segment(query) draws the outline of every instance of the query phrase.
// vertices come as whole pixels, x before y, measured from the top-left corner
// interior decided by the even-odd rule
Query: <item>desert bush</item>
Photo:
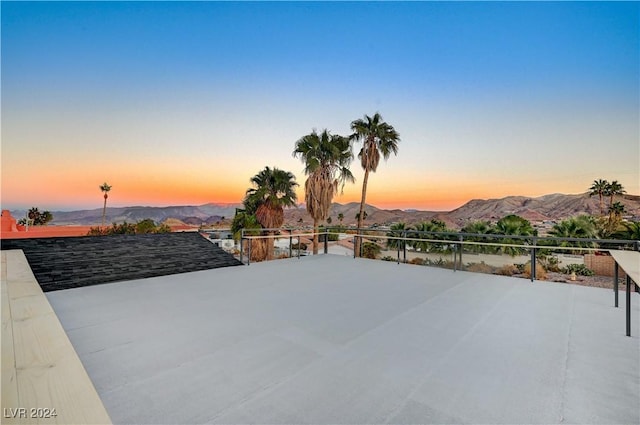
[[[381,251],[381,247],[375,243],[371,242],[365,242],[362,246],[362,257],[365,258],[375,259],[379,254]]]
[[[397,259],[391,256],[385,256],[380,259],[384,261],[388,261],[392,262],[397,261]]]
[[[518,274],[519,272],[518,268],[513,264],[506,264],[508,265],[504,265],[495,271],[496,274],[506,276],[513,276],[514,274]]]
[[[301,242],[298,246],[298,243],[293,243],[290,247],[294,250],[298,250],[298,248],[302,251],[306,251],[307,249],[307,245],[303,242]]]
[[[433,266],[450,269],[453,269],[453,265],[454,265],[453,261],[446,260],[442,258],[440,258],[437,260],[431,260],[427,258],[423,260],[423,265],[428,266]]]
[[[425,263],[426,262],[422,259],[418,257],[417,257],[408,261],[409,264],[418,265],[424,265]]]
[[[465,270],[470,272],[481,273],[492,274],[494,271],[494,267],[490,266],[483,262],[479,263],[468,263],[465,268]]]
[[[562,273],[567,274],[575,273],[576,275],[587,276],[592,276],[595,274],[594,271],[588,268],[583,264],[570,264],[565,267],[561,269]]]
[[[535,270],[536,274],[536,279],[539,280],[545,280],[546,278],[546,271],[542,265],[536,262],[536,266]],[[524,264],[524,268],[523,272],[525,276],[525,277],[530,278],[531,276],[531,262]]]
[[[552,255],[548,256],[542,256],[537,259],[539,260],[541,265],[547,270],[545,271],[554,272],[560,272],[559,261],[557,257]]]

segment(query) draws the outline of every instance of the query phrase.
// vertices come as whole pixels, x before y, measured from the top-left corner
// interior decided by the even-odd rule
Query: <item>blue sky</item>
[[[13,208],[40,205],[45,209],[100,206],[101,196],[96,187],[105,180],[113,185],[112,203],[157,205],[240,201],[251,177],[267,164],[293,171],[303,187],[302,164],[291,156],[295,140],[316,128],[348,135],[350,121],[378,111],[402,136],[398,157],[389,159],[370,180],[368,201],[383,207],[451,209],[473,198],[583,192],[597,177],[620,181],[630,193],[640,194],[639,111],[639,3],[365,2],[282,2],[270,3],[202,2],[2,2],[2,204]],[[358,201],[362,173],[356,160],[352,166],[358,180],[337,202]]]

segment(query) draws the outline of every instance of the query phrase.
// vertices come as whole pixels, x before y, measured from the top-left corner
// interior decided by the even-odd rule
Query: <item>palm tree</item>
[[[273,229],[280,228],[284,221],[284,207],[295,206],[297,199],[295,188],[299,185],[295,181],[295,177],[292,173],[276,168],[266,167],[250,179],[254,187],[247,190],[247,203],[251,204],[258,205],[255,211],[256,218],[263,227],[269,229],[267,232],[270,236],[276,234]],[[273,259],[273,238],[267,245],[267,259]]]
[[[399,239],[406,235],[406,230],[412,229],[404,223],[401,222],[390,226],[390,231],[385,234],[390,239],[387,239],[386,244],[387,248],[397,250],[401,250],[405,248],[406,241],[402,239]]]
[[[305,185],[305,198],[306,208],[314,222],[313,255],[318,254],[318,234],[319,222],[327,218],[332,201],[339,187],[343,188],[347,181],[354,182],[355,180],[349,168],[353,155],[349,139],[338,135],[331,135],[326,129],[319,135],[315,130],[311,133],[302,137],[296,142],[293,156],[301,159],[304,164],[304,172],[308,176]]]
[[[519,216],[511,214],[504,217],[498,221],[493,229],[493,233],[503,235],[526,236],[536,235],[536,232],[529,221]],[[500,247],[499,250],[509,255],[514,256],[523,252],[522,248],[506,247]],[[523,244],[522,239],[514,239],[506,238],[500,241],[505,244]]]
[[[382,117],[379,113],[375,113],[373,117],[365,115],[363,119],[354,120],[351,124],[351,129],[353,133],[350,138],[353,141],[361,141],[363,144],[358,156],[361,162],[362,167],[365,171],[363,181],[360,209],[357,226],[361,228],[363,224],[367,188],[369,173],[376,171],[380,160],[380,156],[387,160],[391,154],[397,155],[400,137],[397,131],[390,125],[383,121]],[[358,254],[360,250],[360,239],[356,239],[355,252]]]
[[[339,213],[338,216],[337,216],[341,226],[342,226],[343,218],[344,220],[344,215],[343,213]]]
[[[493,227],[489,221],[477,220],[479,221],[468,222],[460,231],[461,233],[478,234],[478,235],[489,234],[493,233]],[[467,249],[472,252],[487,253],[492,250],[492,246],[482,245],[470,245]],[[485,242],[487,238],[480,236],[468,236],[463,239],[472,242]]]
[[[613,234],[614,237],[622,239],[640,241],[640,221],[632,221],[630,222],[623,222],[622,225],[624,227]]]
[[[600,196],[599,197],[600,213],[601,217],[604,213],[604,196],[608,189],[609,185],[608,180],[599,179],[594,181],[592,185],[589,189],[589,197],[596,195]]]
[[[547,233],[551,236],[562,238],[581,238],[592,239],[597,238],[598,235],[597,228],[592,217],[585,215],[574,217],[572,217],[555,224],[552,229]],[[558,246],[565,247],[575,246],[582,247],[592,247],[594,243],[582,242],[561,241]],[[577,250],[570,253],[578,254],[581,252]]]
[[[442,235],[430,235],[426,233],[435,232],[447,232],[446,222],[445,224],[442,220],[432,219],[430,221],[422,222],[415,226],[416,233],[412,234],[411,237],[417,239],[422,239],[412,243],[413,248],[422,252],[439,251],[443,250],[442,244],[429,242],[425,239],[443,239]]]
[[[106,207],[108,195],[108,192],[111,190],[112,186],[108,185],[105,181],[101,186],[99,186],[100,190],[104,193],[104,202],[102,220],[102,227],[106,226],[105,225],[106,213]]]
[[[617,181],[613,181],[607,185],[605,192],[606,195],[610,197],[610,201],[609,203],[610,207],[614,205],[614,196],[619,195],[626,193],[626,191],[622,185]]]

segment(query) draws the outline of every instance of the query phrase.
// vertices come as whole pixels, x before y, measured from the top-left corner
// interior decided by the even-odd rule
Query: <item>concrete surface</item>
[[[614,308],[612,290],[462,272],[329,255],[314,256],[51,292],[46,293],[86,368],[114,423],[227,423],[317,423],[640,423],[640,339],[624,336],[624,310]],[[633,318],[639,318],[638,294],[633,295]]]

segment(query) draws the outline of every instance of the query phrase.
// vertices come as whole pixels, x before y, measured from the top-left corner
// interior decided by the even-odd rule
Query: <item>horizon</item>
[[[350,121],[379,112],[400,134],[399,152],[370,175],[366,202],[382,209],[450,211],[473,199],[497,199],[509,196],[537,197],[554,193],[584,193],[595,179],[618,180],[629,193],[640,193],[640,99],[640,7],[639,3],[345,2],[309,3],[177,2],[1,2],[2,131],[1,208],[50,210],[102,208],[103,197],[98,187],[105,181],[113,186],[106,207],[188,205],[204,205],[214,198],[222,203],[241,203],[251,177],[268,165],[290,171],[298,178],[298,202],[304,200],[303,164],[292,156],[295,141],[317,128],[348,136]],[[351,169],[357,179],[332,201],[336,203],[359,202],[363,174],[355,146]],[[372,33],[370,28],[384,28],[384,32]]]
[[[405,211],[438,212],[451,212],[473,201],[486,201],[497,200],[514,197],[521,197],[533,199],[552,195],[575,196],[586,194],[588,192],[576,193],[563,193],[555,192],[537,196],[517,195],[509,195],[497,198],[473,198],[453,208],[440,210],[436,209],[429,209],[431,210],[409,207],[405,208],[390,206],[385,206],[374,204],[367,202],[366,205],[382,210],[393,210],[397,209]],[[205,203],[197,204],[190,203],[186,204],[177,204],[165,205],[161,204],[151,205],[134,204],[130,205],[115,205],[107,204],[107,210],[111,208],[169,208],[192,207],[200,207],[208,205],[227,206],[243,205],[241,201],[237,202],[222,202],[210,201]],[[29,207],[20,206],[16,207],[5,207],[3,204],[2,209],[10,210],[11,212],[22,211],[26,211],[35,206],[41,211],[47,210],[51,212],[99,211],[102,211],[102,207],[89,206],[85,207],[80,206],[76,207],[43,208],[33,205]],[[332,204],[346,205],[351,203],[360,204],[359,200],[344,202],[338,202],[334,200]],[[285,207],[285,209],[300,208],[304,206],[304,202],[297,203],[295,207]],[[633,196],[640,196],[628,193],[624,195]]]

